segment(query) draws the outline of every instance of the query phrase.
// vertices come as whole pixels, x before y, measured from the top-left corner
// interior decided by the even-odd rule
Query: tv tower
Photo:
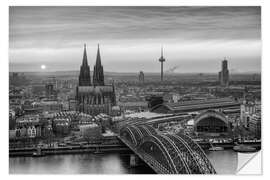
[[[161,64],[161,81],[163,81],[163,62],[165,62],[165,58],[163,56],[163,47],[161,47],[161,58],[160,56],[159,61]]]

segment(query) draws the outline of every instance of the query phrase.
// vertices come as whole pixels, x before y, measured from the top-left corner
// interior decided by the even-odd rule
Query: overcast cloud
[[[260,72],[261,64],[261,16],[260,7],[10,7],[10,27],[9,31],[10,49],[10,71],[39,71],[42,64],[46,65],[48,71],[72,70],[78,70],[82,60],[83,44],[87,43],[88,60],[92,71],[95,60],[97,43],[100,43],[102,61],[105,71],[124,72],[137,72],[141,70],[149,72],[157,72],[161,69],[158,61],[161,45],[164,45],[165,65],[165,70],[178,65],[177,72],[217,72],[220,68],[220,62],[225,56],[229,61],[229,68],[237,72]]]

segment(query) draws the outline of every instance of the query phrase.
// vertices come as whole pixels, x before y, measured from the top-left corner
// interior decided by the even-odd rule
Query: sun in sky
[[[44,65],[41,65],[41,69],[44,70],[46,69],[46,65],[42,64]]]

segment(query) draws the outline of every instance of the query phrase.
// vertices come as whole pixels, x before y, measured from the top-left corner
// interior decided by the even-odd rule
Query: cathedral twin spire
[[[84,44],[83,62],[82,63],[80,71],[79,80],[79,86],[91,86],[91,84],[90,69],[87,61],[86,44]],[[97,56],[96,59],[96,63],[94,67],[93,78],[93,85],[96,86],[100,86],[104,85],[104,80],[103,67],[101,63],[101,60],[99,46],[98,44]]]
[[[86,48],[86,44],[84,44],[84,48],[83,59],[83,64],[82,62],[83,66],[88,66],[87,57]]]
[[[99,44],[98,46],[97,55],[96,59],[96,63],[94,67],[93,78],[93,84],[99,86],[97,85],[102,86],[104,85],[104,78],[103,67],[101,63],[101,59],[100,55]]]
[[[90,70],[87,60],[86,45],[87,44],[84,44],[84,48],[83,59],[82,64],[80,68],[79,81],[79,86],[90,86],[91,84]]]

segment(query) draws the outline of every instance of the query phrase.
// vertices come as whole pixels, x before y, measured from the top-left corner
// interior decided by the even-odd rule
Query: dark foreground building
[[[229,86],[229,73],[228,66],[228,62],[225,58],[222,62],[222,68],[220,72],[219,73],[219,78],[220,84],[221,86],[225,86],[225,87]]]
[[[84,45],[84,51],[82,64],[80,69],[79,80],[79,84],[76,89],[76,110],[85,113],[93,115],[101,114],[99,113],[111,114],[111,109],[116,103],[114,85],[105,85],[104,80],[103,65],[102,67],[99,46],[98,46],[96,62],[94,68],[93,76],[93,80],[91,83],[90,68],[88,64],[86,49],[86,45]]]

